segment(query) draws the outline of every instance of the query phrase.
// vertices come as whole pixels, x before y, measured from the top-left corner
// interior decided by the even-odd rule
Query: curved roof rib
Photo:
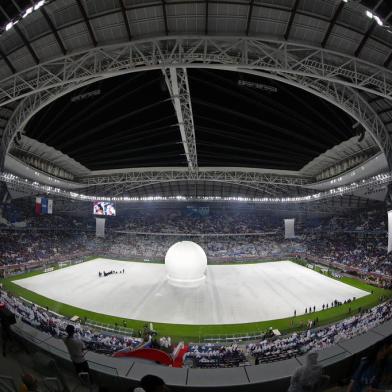
[[[366,16],[366,8],[358,1],[324,0],[300,1],[296,0],[264,1],[259,0],[197,1],[167,0],[138,1],[120,0],[111,1],[58,0],[44,4],[40,11],[33,12],[0,35],[0,107],[5,110],[11,105],[11,114],[0,118],[0,130],[2,135],[1,150],[3,158],[16,133],[23,129],[29,118],[45,105],[67,91],[113,75],[143,69],[168,67],[182,62],[184,67],[212,67],[248,72],[293,84],[335,102],[360,121],[373,133],[380,147],[384,149],[390,166],[392,162],[392,145],[389,134],[392,130],[392,112],[389,108],[392,100],[392,34],[375,20]],[[388,0],[369,0],[370,10],[381,17],[386,25],[391,22],[392,14]],[[9,11],[22,12],[29,5],[23,0],[12,0],[12,7],[0,8],[3,20],[10,21],[17,17]],[[14,109],[13,102],[20,104]]]

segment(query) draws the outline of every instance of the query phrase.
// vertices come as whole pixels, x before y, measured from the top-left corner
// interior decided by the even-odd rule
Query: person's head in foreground
[[[323,389],[327,383],[330,377],[322,375],[322,368],[318,362],[318,352],[310,351],[307,355],[305,364],[297,369],[292,376],[290,382],[289,392],[302,392],[306,391],[313,392],[318,391]]]
[[[146,392],[165,392],[169,391],[169,389],[166,385],[164,381],[159,377],[154,375],[145,375],[140,381],[140,388]],[[134,390],[137,391],[141,389],[137,388]]]
[[[306,357],[306,366],[308,367],[312,367],[318,365],[318,353],[314,351],[310,351]]]
[[[27,373],[22,376],[22,384],[20,390],[21,392],[25,392],[36,391],[38,386],[38,382],[37,381],[31,374]]]
[[[75,327],[72,325],[70,324],[66,326],[65,330],[68,336],[68,337],[72,338],[75,332]]]

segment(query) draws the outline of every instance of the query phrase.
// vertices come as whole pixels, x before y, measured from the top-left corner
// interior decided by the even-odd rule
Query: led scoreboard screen
[[[110,216],[114,216],[116,215],[116,211],[114,203],[105,201],[97,201],[93,203],[93,215]]]

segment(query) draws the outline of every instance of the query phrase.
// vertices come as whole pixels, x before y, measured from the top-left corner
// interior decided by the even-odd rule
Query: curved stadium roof
[[[276,51],[286,43],[300,45],[297,50],[301,65],[305,64],[306,54],[313,61],[317,49],[323,52],[322,60],[332,65],[338,64],[340,55],[360,61],[364,68],[392,69],[392,35],[388,26],[392,21],[392,8],[388,1],[291,0],[269,1],[250,0],[228,1],[191,1],[63,0],[49,1],[6,31],[5,27],[14,21],[32,5],[31,1],[13,0],[0,7],[0,25],[4,30],[0,37],[0,87],[8,92],[17,81],[22,79],[21,94],[33,87],[37,68],[54,73],[56,59],[66,58],[72,66],[78,52],[78,61],[89,51],[133,42],[151,46],[151,52],[172,48],[170,39],[211,37],[223,46],[215,50],[224,54],[233,51],[226,42],[231,36],[244,40],[260,39],[271,44]],[[322,171],[362,153],[362,163],[380,151],[376,141],[367,132],[363,142],[352,136],[362,132],[355,119],[326,100],[292,85],[289,76],[282,82],[280,72],[269,70],[256,75],[247,73],[249,69],[221,64],[218,70],[210,62],[205,66],[192,64],[187,70],[199,167],[221,167],[264,169],[272,173],[299,176],[310,182]],[[179,121],[162,70],[142,67],[139,72],[102,78],[60,97],[39,111],[23,128],[24,135],[60,152],[63,161],[68,156],[70,160],[62,169],[72,170],[72,159],[79,168],[73,174],[76,181],[83,180],[83,169],[91,176],[98,170],[118,171],[125,168],[176,167],[186,168],[187,162],[179,128]],[[386,94],[375,94],[373,86],[365,81],[356,90],[382,123],[385,130],[392,129],[391,97]],[[6,128],[22,97],[2,94],[0,98],[0,127]],[[225,185],[225,190],[216,190],[217,183],[194,180],[176,184],[180,192],[198,184],[200,189],[194,192],[239,192],[238,185]],[[305,191],[297,187],[273,189],[273,193],[301,194]],[[14,144],[9,153],[21,160],[21,146]],[[383,21],[383,27],[365,14],[368,9]],[[338,76],[343,84],[350,80],[343,73]],[[152,192],[149,188],[156,185],[149,183],[145,189],[148,194]],[[46,155],[35,148],[35,156]]]
[[[345,113],[322,99],[291,86],[261,78],[251,78],[236,72],[198,69],[188,71],[199,166],[218,166],[249,167],[298,171],[312,159],[355,134],[352,128],[354,121]],[[121,169],[131,167],[187,166],[178,125],[178,121],[162,73],[158,71],[147,71],[104,80],[62,97],[38,113],[25,128],[26,135],[65,153],[91,170]],[[267,91],[245,86],[238,83],[251,81],[275,90]],[[73,99],[91,93],[92,97],[77,101]]]

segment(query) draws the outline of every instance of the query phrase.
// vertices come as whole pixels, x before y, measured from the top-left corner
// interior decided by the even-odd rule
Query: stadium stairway
[[[45,391],[84,392],[91,391],[91,389],[82,385],[81,381],[74,372],[63,368],[60,369],[52,358],[40,352],[33,352],[25,347],[23,343],[19,341],[14,340],[7,343],[6,357],[4,357],[0,349],[0,392],[9,392],[18,391],[22,383],[22,376],[25,374],[31,374],[38,382],[40,389]],[[0,348],[2,343],[0,338]]]

